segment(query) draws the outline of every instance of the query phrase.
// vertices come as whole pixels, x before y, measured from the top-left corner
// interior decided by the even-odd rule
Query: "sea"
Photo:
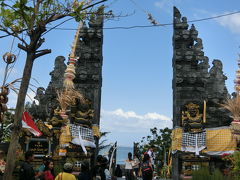
[[[119,165],[125,164],[125,160],[128,158],[128,154],[130,151],[133,155],[133,148],[131,147],[124,147],[120,146],[118,147],[117,148],[117,154],[116,154],[117,156],[116,161],[117,159],[117,164],[121,164]]]
[[[129,147],[119,146],[117,148],[117,155],[116,153],[117,159],[116,157],[117,164],[121,165],[125,164],[125,160],[128,158],[128,154],[130,151],[133,155],[133,147]],[[100,153],[101,155],[106,156],[107,156],[107,155],[109,148],[107,148],[103,150]]]

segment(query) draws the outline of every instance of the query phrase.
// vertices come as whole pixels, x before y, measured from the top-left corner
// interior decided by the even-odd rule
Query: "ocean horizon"
[[[117,152],[116,157],[117,155],[116,160],[117,162],[115,163],[121,165],[125,164],[125,160],[128,158],[128,154],[130,151],[133,155],[133,147],[121,146],[117,146]],[[109,148],[106,148],[103,150],[98,154],[104,155],[102,156],[107,156],[107,155]]]

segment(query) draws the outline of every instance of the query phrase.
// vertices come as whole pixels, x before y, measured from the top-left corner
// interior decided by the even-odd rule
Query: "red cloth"
[[[54,177],[52,173],[50,172],[52,171],[47,170],[49,171],[44,171],[44,180],[54,180]]]

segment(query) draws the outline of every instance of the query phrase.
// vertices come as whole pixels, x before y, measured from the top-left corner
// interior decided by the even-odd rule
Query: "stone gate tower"
[[[196,126],[192,128],[190,123],[186,128],[189,128],[194,131],[197,128],[215,127],[229,125],[231,121],[226,110],[220,108],[219,104],[229,95],[225,86],[225,81],[227,78],[223,73],[223,66],[221,61],[216,59],[212,62],[213,66],[209,69],[209,61],[208,57],[204,55],[203,48],[202,39],[198,37],[198,32],[193,24],[189,27],[186,17],[183,17],[178,9],[174,6],[173,21],[173,57],[172,61],[173,73],[173,79],[172,83],[173,93],[173,128],[180,126],[180,127],[184,127],[182,113],[187,104],[192,103],[197,106],[202,113],[205,100],[206,104],[206,117],[204,125],[198,124],[193,124],[202,126],[203,127]],[[179,179],[179,174],[181,167],[180,155],[177,153],[173,155],[173,179],[175,180]]]
[[[23,147],[28,146],[29,142],[33,140],[36,142],[41,141],[48,142],[48,151],[41,154],[50,154],[56,162],[54,163],[60,167],[66,161],[74,162],[76,171],[79,171],[79,162],[88,159],[93,166],[96,155],[100,134],[99,130],[100,118],[101,95],[102,79],[102,71],[103,57],[102,53],[103,39],[103,16],[104,10],[102,6],[98,10],[97,15],[91,17],[88,23],[82,22],[79,26],[75,36],[72,48],[72,53],[74,50],[74,58],[78,59],[75,65],[74,73],[76,78],[73,81],[76,92],[80,92],[81,98],[75,99],[75,103],[66,108],[67,119],[64,119],[59,108],[58,93],[63,90],[63,83],[66,72],[67,65],[65,63],[65,58],[62,56],[58,56],[55,60],[55,65],[53,71],[50,72],[51,78],[47,88],[39,87],[35,98],[40,104],[33,103],[28,110],[35,121],[37,126],[44,133],[40,138],[34,138],[30,135],[28,142],[22,142]],[[63,127],[68,127],[68,136],[71,131],[72,140],[68,139],[68,145],[63,147],[61,143],[61,136],[63,133]],[[81,145],[78,141],[81,137],[86,145]],[[27,138],[21,138],[24,140]]]

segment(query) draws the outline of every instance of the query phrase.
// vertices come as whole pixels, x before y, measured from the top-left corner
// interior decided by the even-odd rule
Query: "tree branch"
[[[85,7],[85,8],[82,9],[82,11],[87,9],[96,5],[104,2],[108,0],[102,0],[100,1],[95,3]]]
[[[46,49],[37,51],[39,53],[36,53],[34,57],[36,58],[34,59],[36,59],[41,56],[51,53],[51,49]]]
[[[48,30],[42,34],[42,36],[49,32],[50,31],[54,29],[64,23],[74,18],[72,17],[68,19],[67,19],[53,27]]]
[[[0,36],[0,38],[4,38],[5,37],[11,36],[11,34],[6,34],[8,35],[4,35]]]
[[[56,15],[51,15],[45,22],[45,24],[51,23],[52,22],[63,18],[69,15],[67,14],[54,14]]]
[[[55,21],[63,18],[67,16],[69,16],[69,14],[55,14],[57,15],[53,15],[48,18],[45,22],[45,24],[47,24],[53,21]],[[100,1],[95,3],[85,7],[85,8],[82,9],[82,11],[92,7],[96,5],[104,2],[108,0],[102,0]],[[58,26],[62,24],[71,19],[73,19],[71,18],[69,19],[68,19],[57,25],[53,27],[44,33],[43,32],[42,36],[44,35]]]
[[[18,44],[18,48],[19,48],[27,52],[28,50],[28,48],[19,43]]]
[[[40,38],[37,44],[36,49],[40,48],[41,46],[45,41],[45,39],[44,38]]]
[[[13,32],[9,32],[7,29],[1,28],[0,31],[2,31],[9,35],[9,36],[13,36],[20,40],[21,42],[25,44],[26,47],[28,45],[24,39],[19,37],[17,33]],[[1,37],[6,37],[7,35],[3,36]],[[21,32],[25,31],[26,30],[22,30]]]

